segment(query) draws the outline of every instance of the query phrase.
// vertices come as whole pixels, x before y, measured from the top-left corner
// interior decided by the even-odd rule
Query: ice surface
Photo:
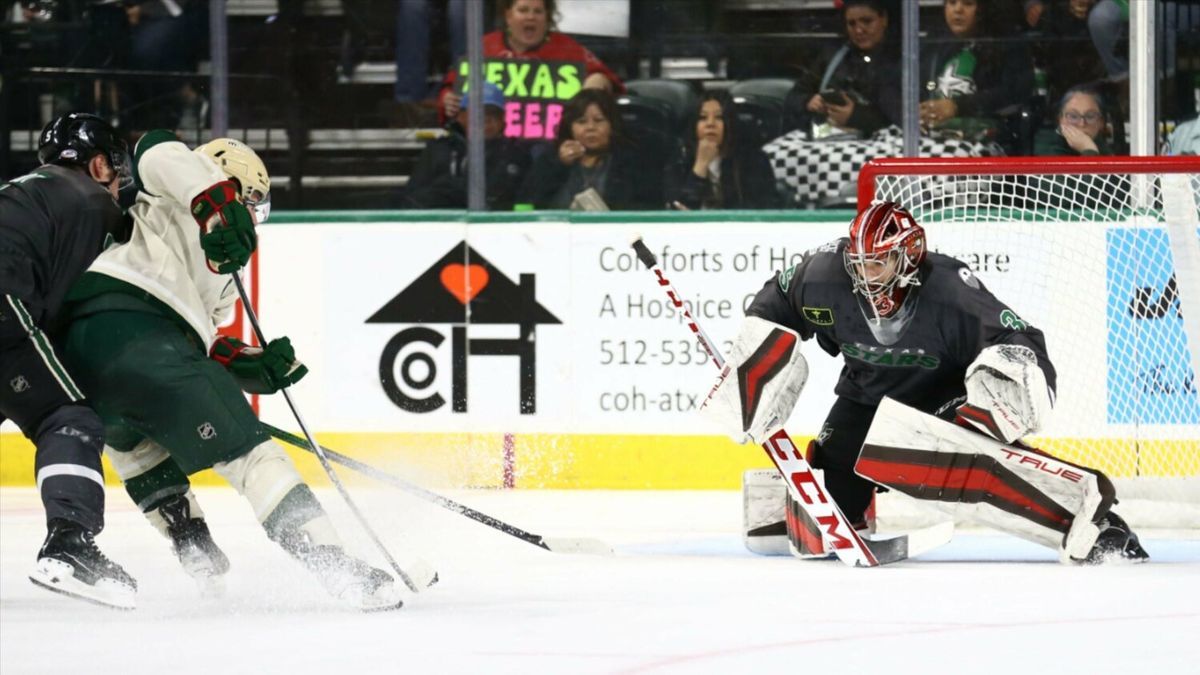
[[[202,600],[162,539],[118,490],[109,492],[109,524],[97,543],[140,581],[139,610],[125,613],[86,605],[36,589],[26,578],[43,534],[41,506],[33,489],[0,489],[0,673],[347,673],[951,673],[1200,673],[1200,540],[1143,536],[1152,564],[1082,569],[1060,566],[1050,551],[1001,535],[966,533],[922,559],[877,569],[849,569],[836,562],[757,557],[745,551],[739,538],[740,494],[728,492],[455,492],[448,496],[540,535],[600,537],[617,548],[612,558],[552,554],[395,491],[354,489],[393,554],[403,559],[415,550],[441,570],[441,584],[411,599],[398,613],[364,615],[342,608],[267,540],[240,498],[228,489],[199,490],[217,541],[233,561],[226,598]],[[377,561],[332,490],[319,493],[357,552]]]

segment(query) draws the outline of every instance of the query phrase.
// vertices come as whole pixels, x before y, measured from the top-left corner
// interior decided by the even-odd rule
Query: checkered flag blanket
[[[794,193],[797,204],[803,206],[819,206],[825,203],[854,203],[857,190],[857,175],[863,164],[876,157],[894,157],[903,155],[903,137],[900,128],[891,125],[877,132],[869,138],[858,140],[809,140],[803,131],[797,130],[775,139],[762,147],[770,160],[777,182],[785,183]],[[958,157],[988,157],[1004,155],[1003,149],[993,143],[982,143],[954,138],[923,135],[919,140],[920,156]]]

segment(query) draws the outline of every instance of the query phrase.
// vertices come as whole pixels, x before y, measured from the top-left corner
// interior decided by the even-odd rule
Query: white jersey
[[[209,157],[189,150],[181,141],[160,142],[149,148],[138,158],[137,171],[142,187],[130,212],[134,223],[129,242],[108,249],[95,260],[88,270],[126,282],[146,291],[175,311],[205,342],[205,352],[209,350],[216,336],[216,327],[227,317],[238,296],[230,275],[211,272],[199,241],[200,227],[190,213],[191,200],[205,189],[227,178]]]

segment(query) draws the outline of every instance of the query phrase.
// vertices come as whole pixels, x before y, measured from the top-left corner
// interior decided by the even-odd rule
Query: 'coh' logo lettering
[[[380,381],[387,396],[398,407],[413,413],[433,412],[445,405],[445,398],[433,389],[437,379],[437,364],[428,351],[409,351],[396,368],[399,355],[408,346],[419,343],[437,350],[445,340],[445,334],[428,326],[441,324],[450,326],[452,412],[467,413],[468,356],[516,356],[519,360],[519,398],[521,415],[536,413],[536,325],[562,323],[535,299],[535,274],[520,273],[518,284],[512,281],[464,241],[452,249],[370,317],[365,323],[421,324],[403,329],[389,340],[382,352],[379,365]],[[473,324],[516,324],[520,335],[511,339],[489,338],[468,339],[468,327]],[[405,388],[397,381],[397,373]]]

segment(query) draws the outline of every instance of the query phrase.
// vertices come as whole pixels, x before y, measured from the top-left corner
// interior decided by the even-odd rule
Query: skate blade
[[[219,599],[225,596],[226,592],[225,580],[223,575],[202,575],[192,575],[193,582],[195,582],[200,595],[204,599]]]
[[[401,609],[403,606],[403,601],[398,600],[393,604],[374,607],[365,607],[360,610],[364,613],[377,613],[393,611]]]
[[[376,594],[370,597],[359,597],[349,600],[350,604],[357,609],[365,613],[370,613],[392,611],[402,608],[404,603],[400,597],[398,592],[392,592],[381,595]]]
[[[38,565],[29,576],[30,581],[37,586],[56,593],[108,608],[128,611],[136,608],[136,591],[126,585],[103,579],[93,586],[84,583],[76,579],[70,566],[56,561],[39,561]]]

